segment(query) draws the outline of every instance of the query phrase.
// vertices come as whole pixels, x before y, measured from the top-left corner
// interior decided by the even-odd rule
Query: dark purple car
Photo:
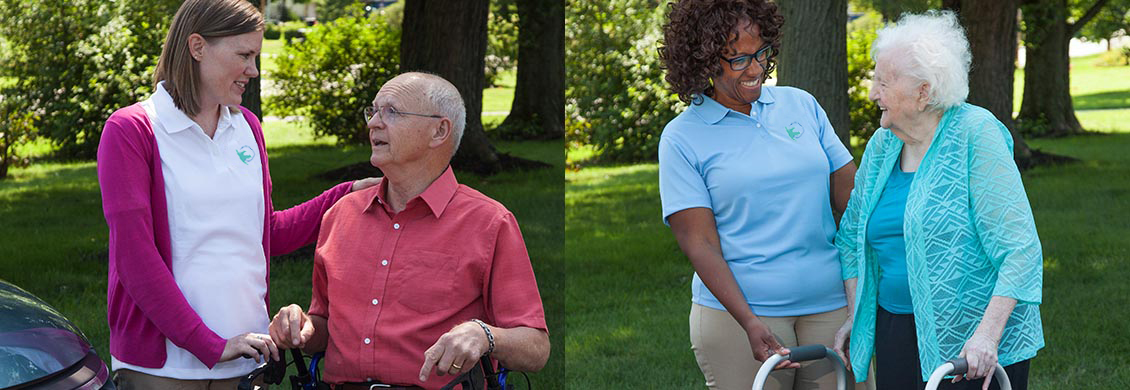
[[[0,389],[70,389],[95,390],[116,388],[109,378],[109,370],[81,331],[60,313],[33,295],[5,281],[0,279]]]

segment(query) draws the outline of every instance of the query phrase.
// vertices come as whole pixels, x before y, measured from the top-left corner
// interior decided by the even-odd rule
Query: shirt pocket
[[[455,278],[459,263],[458,257],[452,254],[442,252],[423,250],[418,250],[410,252],[406,252],[398,261],[405,266],[401,276],[401,285],[398,302],[407,307],[420,313],[429,313],[450,307],[453,296]]]

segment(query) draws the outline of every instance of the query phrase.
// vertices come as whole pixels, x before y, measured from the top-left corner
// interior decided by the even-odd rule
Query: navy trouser
[[[913,314],[893,314],[878,306],[875,338],[876,390],[900,390],[913,389],[924,390],[926,383],[921,380],[919,354]],[[1004,367],[1014,390],[1027,390],[1027,385],[1030,359]],[[944,380],[939,388],[950,390],[981,390],[984,379],[978,380],[966,380],[953,384],[948,380]],[[995,380],[990,384],[990,389],[1000,390]]]

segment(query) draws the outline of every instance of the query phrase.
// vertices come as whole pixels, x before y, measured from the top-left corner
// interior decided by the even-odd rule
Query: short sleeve
[[[668,217],[676,212],[691,208],[701,207],[708,208],[712,206],[710,196],[703,176],[700,171],[699,162],[688,146],[682,144],[677,137],[664,134],[659,144],[659,188],[664,223],[669,225]]]
[[[816,100],[813,97],[812,104],[813,104],[819,127],[819,138],[829,164],[829,172],[834,172],[853,160],[851,153],[840,140],[826,113]]]
[[[329,310],[328,293],[327,289],[328,283],[325,261],[324,249],[322,245],[328,241],[328,237],[333,227],[333,220],[336,213],[333,208],[322,217],[322,228],[319,232],[312,270],[311,301],[307,311],[309,315],[329,318]]]
[[[498,218],[493,257],[484,293],[490,318],[487,320],[494,325],[504,328],[525,327],[547,330],[544,311],[539,291],[528,253],[517,222],[513,215],[508,212]]]

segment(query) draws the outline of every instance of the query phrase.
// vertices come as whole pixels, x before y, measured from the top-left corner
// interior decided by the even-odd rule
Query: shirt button
[[[398,230],[400,228],[400,224],[398,223],[394,223],[393,227]]]
[[[369,377],[367,377],[366,380],[366,382],[370,382],[373,380]]]
[[[387,266],[388,265],[388,261],[389,260],[385,259],[381,261],[381,265],[383,266]]]
[[[379,299],[373,299],[372,302],[373,305],[377,305],[379,301],[377,300]]]
[[[370,338],[366,338],[363,340],[366,345],[370,344],[371,342]]]
[[[761,124],[758,124],[755,126],[760,128],[761,126]]]
[[[757,112],[755,111],[756,112],[752,112],[753,117],[754,116],[757,116]]]

